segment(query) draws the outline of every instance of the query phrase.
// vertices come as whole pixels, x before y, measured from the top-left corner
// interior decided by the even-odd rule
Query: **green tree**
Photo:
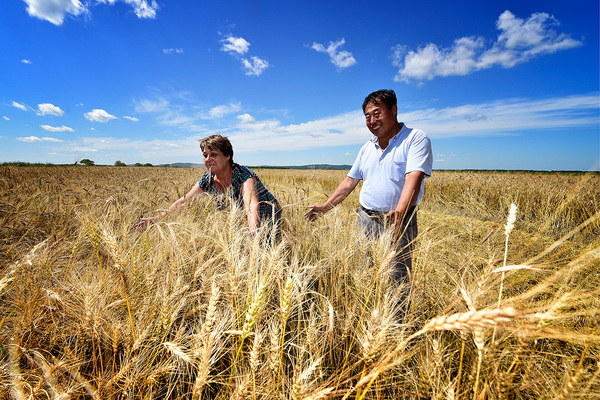
[[[89,159],[83,159],[79,161],[79,165],[80,164],[88,166],[94,166],[95,164],[95,162]]]
[[[125,166],[127,165],[123,162],[119,160],[118,160],[113,164],[116,166]]]

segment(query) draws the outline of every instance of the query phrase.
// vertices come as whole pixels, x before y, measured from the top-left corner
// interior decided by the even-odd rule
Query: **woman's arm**
[[[254,233],[260,224],[260,214],[259,216],[260,209],[258,193],[256,187],[256,179],[253,177],[248,179],[243,183],[241,188],[241,192],[243,199],[245,211],[247,216],[250,233]]]
[[[163,211],[162,216],[164,216],[169,212],[176,210],[176,209],[185,207],[187,201],[191,199],[196,195],[203,192],[198,183],[194,185],[192,189],[184,196],[172,203],[168,209],[170,211]]]
[[[153,223],[161,217],[165,216],[169,213],[180,208],[185,208],[186,202],[198,194],[202,194],[203,192],[198,183],[192,187],[192,188],[186,195],[180,198],[171,204],[168,209],[161,212],[159,216],[150,217],[142,218],[139,223],[135,225],[135,228],[139,230],[146,230],[147,226]]]

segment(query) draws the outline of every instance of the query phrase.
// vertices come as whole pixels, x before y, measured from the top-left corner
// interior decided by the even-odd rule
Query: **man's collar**
[[[398,138],[399,138],[404,130],[407,129],[405,124],[402,122],[399,123],[401,128],[397,134],[396,134],[391,138],[390,139],[389,143],[395,142],[394,141]],[[369,140],[372,142],[377,146],[379,147],[378,138],[377,136],[373,135],[371,139]]]

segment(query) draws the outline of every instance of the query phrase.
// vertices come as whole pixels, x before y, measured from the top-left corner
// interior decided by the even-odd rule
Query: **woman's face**
[[[203,157],[205,166],[213,173],[221,173],[226,170],[230,167],[230,156],[226,156],[218,149],[206,147],[203,150]]]

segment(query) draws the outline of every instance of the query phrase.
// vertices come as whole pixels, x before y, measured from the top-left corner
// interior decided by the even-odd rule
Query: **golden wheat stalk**
[[[54,373],[60,364],[50,366],[44,357],[38,352],[34,351],[30,351],[33,356],[32,358],[42,371],[45,380],[49,388],[50,393],[53,398],[57,399],[68,398],[68,394],[64,391],[58,382],[58,374]],[[27,358],[31,359],[30,357]]]
[[[12,264],[7,274],[0,279],[0,295],[6,286],[14,279],[14,275],[20,266],[24,264],[31,266],[37,252],[40,248],[45,246],[48,239],[47,239],[37,244],[23,257]]]
[[[519,314],[515,309],[508,307],[507,308],[476,311],[472,311],[464,313],[458,313],[447,316],[442,316],[431,319],[422,329],[414,333],[398,344],[395,349],[388,354],[379,364],[377,368],[365,376],[356,384],[355,388],[359,388],[366,384],[365,388],[356,399],[363,400],[376,378],[383,372],[391,368],[395,364],[391,362],[401,350],[405,349],[406,345],[415,338],[431,331],[443,331],[447,330],[456,331],[472,331],[478,328],[486,328],[498,326],[498,324],[511,322]]]
[[[307,368],[297,375],[292,386],[291,397],[292,400],[299,400],[303,398],[302,395],[306,390],[307,382],[321,363],[321,357],[311,363]]]
[[[85,389],[88,395],[94,400],[100,400],[101,398],[99,394],[97,389],[92,386],[92,383],[85,378],[75,366],[71,366],[70,364],[65,362],[61,362],[60,366]]]
[[[556,241],[545,250],[534,257],[528,260],[530,264],[546,256],[555,250],[559,247],[568,242],[573,237],[581,232],[589,226],[595,224],[600,218],[600,211],[597,212],[575,228]]]
[[[542,269],[529,265],[505,265],[507,266],[499,267],[491,271],[493,273],[503,272],[507,272],[517,270],[524,270],[522,269],[531,270],[540,270]]]
[[[171,353],[188,364],[191,364],[193,360],[192,359],[184,350],[175,343],[169,342],[165,342],[161,344]]]
[[[242,329],[242,342],[250,334],[256,323],[258,319],[259,313],[263,306],[266,300],[267,288],[267,280],[266,276],[261,279],[258,287],[253,299],[245,314],[245,320]]]
[[[476,311],[471,311],[464,313],[457,313],[447,316],[442,316],[434,318],[427,323],[422,330],[426,332],[430,331],[439,330],[472,331],[477,328],[486,328],[493,327],[501,323],[505,323],[510,322],[518,315],[517,311],[510,307],[499,309],[484,310]]]
[[[27,400],[28,398],[24,391],[23,386],[24,382],[20,366],[20,347],[11,338],[11,343],[9,343],[8,350],[8,365],[10,373],[11,391],[16,400]]]
[[[196,376],[192,390],[192,400],[198,400],[202,398],[202,394],[205,386],[208,382],[209,372],[213,362],[214,345],[217,335],[217,331],[211,331],[204,340],[204,346],[200,357],[200,363],[196,372]]]

